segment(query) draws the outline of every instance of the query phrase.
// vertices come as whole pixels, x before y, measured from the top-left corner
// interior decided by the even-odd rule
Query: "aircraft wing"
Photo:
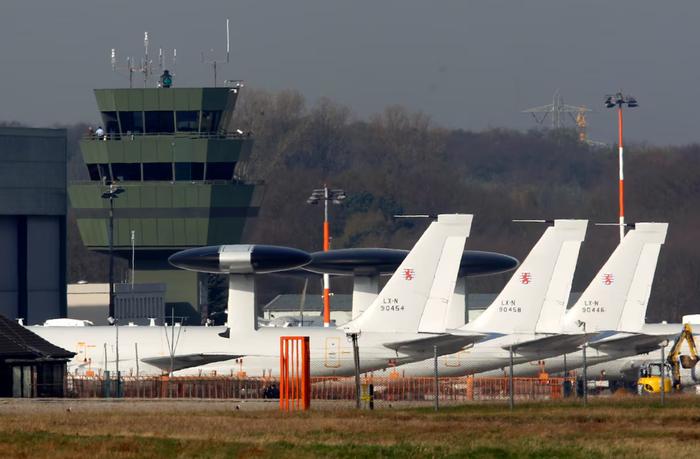
[[[466,346],[470,345],[484,338],[485,334],[475,333],[457,335],[445,333],[446,334],[430,334],[425,337],[409,340],[385,343],[383,345],[388,348],[400,352],[408,354],[432,354],[434,351],[434,346],[437,346],[439,355],[442,355],[457,352]]]
[[[513,351],[523,355],[544,353],[551,354],[553,350],[562,353],[568,353],[577,350],[579,346],[597,334],[557,334],[555,335],[549,335],[539,338],[518,343],[512,345]],[[502,346],[503,349],[510,350],[510,345]]]
[[[183,354],[174,356],[172,361],[173,371],[199,366],[211,363],[229,360],[243,357],[242,355],[220,354]],[[159,357],[152,357],[140,359],[144,363],[154,366],[165,371],[169,371],[171,367],[171,356],[161,356]]]
[[[658,349],[663,341],[675,339],[678,335],[678,333],[660,334],[626,334],[622,336],[613,336],[611,338],[589,343],[589,346],[599,351],[607,353],[623,352],[628,355],[644,354]]]

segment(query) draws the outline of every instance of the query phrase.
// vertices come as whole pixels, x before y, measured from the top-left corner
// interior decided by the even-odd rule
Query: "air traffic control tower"
[[[253,140],[250,135],[231,126],[234,108],[241,86],[236,87],[96,89],[95,95],[103,123],[104,135],[90,135],[79,142],[91,181],[73,182],[69,188],[69,195],[83,241],[88,248],[105,253],[109,252],[109,200],[101,198],[111,181],[125,190],[114,202],[114,249],[116,255],[130,259],[134,231],[135,279],[137,283],[166,283],[166,312],[176,303],[179,314],[199,312],[201,282],[196,273],[175,269],[166,262],[170,254],[186,248],[239,242],[247,219],[257,215],[263,192],[262,184],[242,182],[236,175],[236,165],[249,156]]]

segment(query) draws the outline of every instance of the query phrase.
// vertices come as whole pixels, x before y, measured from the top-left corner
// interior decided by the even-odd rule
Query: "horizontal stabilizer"
[[[172,360],[172,370],[174,371],[203,365],[216,362],[226,361],[243,357],[242,355],[220,354],[185,354],[183,355],[176,355]],[[170,371],[171,367],[171,357],[167,356],[155,357],[139,359],[144,363],[154,366],[164,371]]]
[[[616,334],[609,338],[603,339],[595,342],[589,343],[589,347],[608,354],[617,352],[626,354],[627,355],[642,354],[657,350],[664,341],[676,339],[678,335],[677,329],[675,333],[657,334]]]
[[[513,351],[524,355],[546,353],[551,354],[553,349],[562,354],[576,351],[582,344],[597,334],[558,334],[556,335],[550,335],[540,338],[517,343],[512,345]],[[503,346],[503,349],[509,350],[511,346]]]
[[[449,334],[433,334],[427,335],[423,338],[394,342],[384,343],[385,347],[404,354],[433,354],[435,345],[437,346],[439,355],[451,354],[459,351],[465,347],[473,344],[482,339],[485,335],[472,333],[474,334],[453,335]]]

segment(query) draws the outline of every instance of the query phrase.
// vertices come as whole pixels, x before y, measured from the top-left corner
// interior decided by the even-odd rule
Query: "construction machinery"
[[[659,393],[661,389],[661,379],[664,378],[664,392],[678,391],[682,391],[681,368],[693,371],[693,379],[695,379],[694,374],[694,370],[699,359],[696,345],[694,339],[692,329],[689,324],[684,324],[681,333],[674,343],[670,350],[664,366],[664,371],[662,375],[662,364],[659,362],[645,364],[640,370],[640,376],[637,382],[638,392],[641,394]],[[688,344],[688,355],[681,354],[682,347],[684,342]]]

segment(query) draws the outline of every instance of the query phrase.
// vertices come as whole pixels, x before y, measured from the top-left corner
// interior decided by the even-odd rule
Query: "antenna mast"
[[[149,52],[150,42],[148,32],[144,32],[144,56],[141,60],[140,64],[136,65],[136,59],[129,57],[126,58],[126,67],[121,67],[118,63],[117,52],[115,48],[111,48],[111,64],[113,72],[118,73],[122,71],[128,72],[129,82],[129,88],[133,88],[133,74],[136,72],[143,73],[144,77],[144,88],[148,87],[148,83],[153,71],[152,67],[153,63],[149,56]],[[166,55],[162,48],[159,48],[158,63],[161,72],[166,65]],[[173,55],[172,62],[174,67],[176,63],[176,49],[173,49]]]
[[[212,66],[214,82],[214,87],[217,87],[217,70],[218,64],[229,63],[230,61],[230,22],[228,17],[226,20],[226,60],[216,60],[213,56],[211,60],[205,60],[205,53],[202,51],[201,56],[202,63],[211,65]],[[214,50],[210,48],[210,52],[213,55]]]

